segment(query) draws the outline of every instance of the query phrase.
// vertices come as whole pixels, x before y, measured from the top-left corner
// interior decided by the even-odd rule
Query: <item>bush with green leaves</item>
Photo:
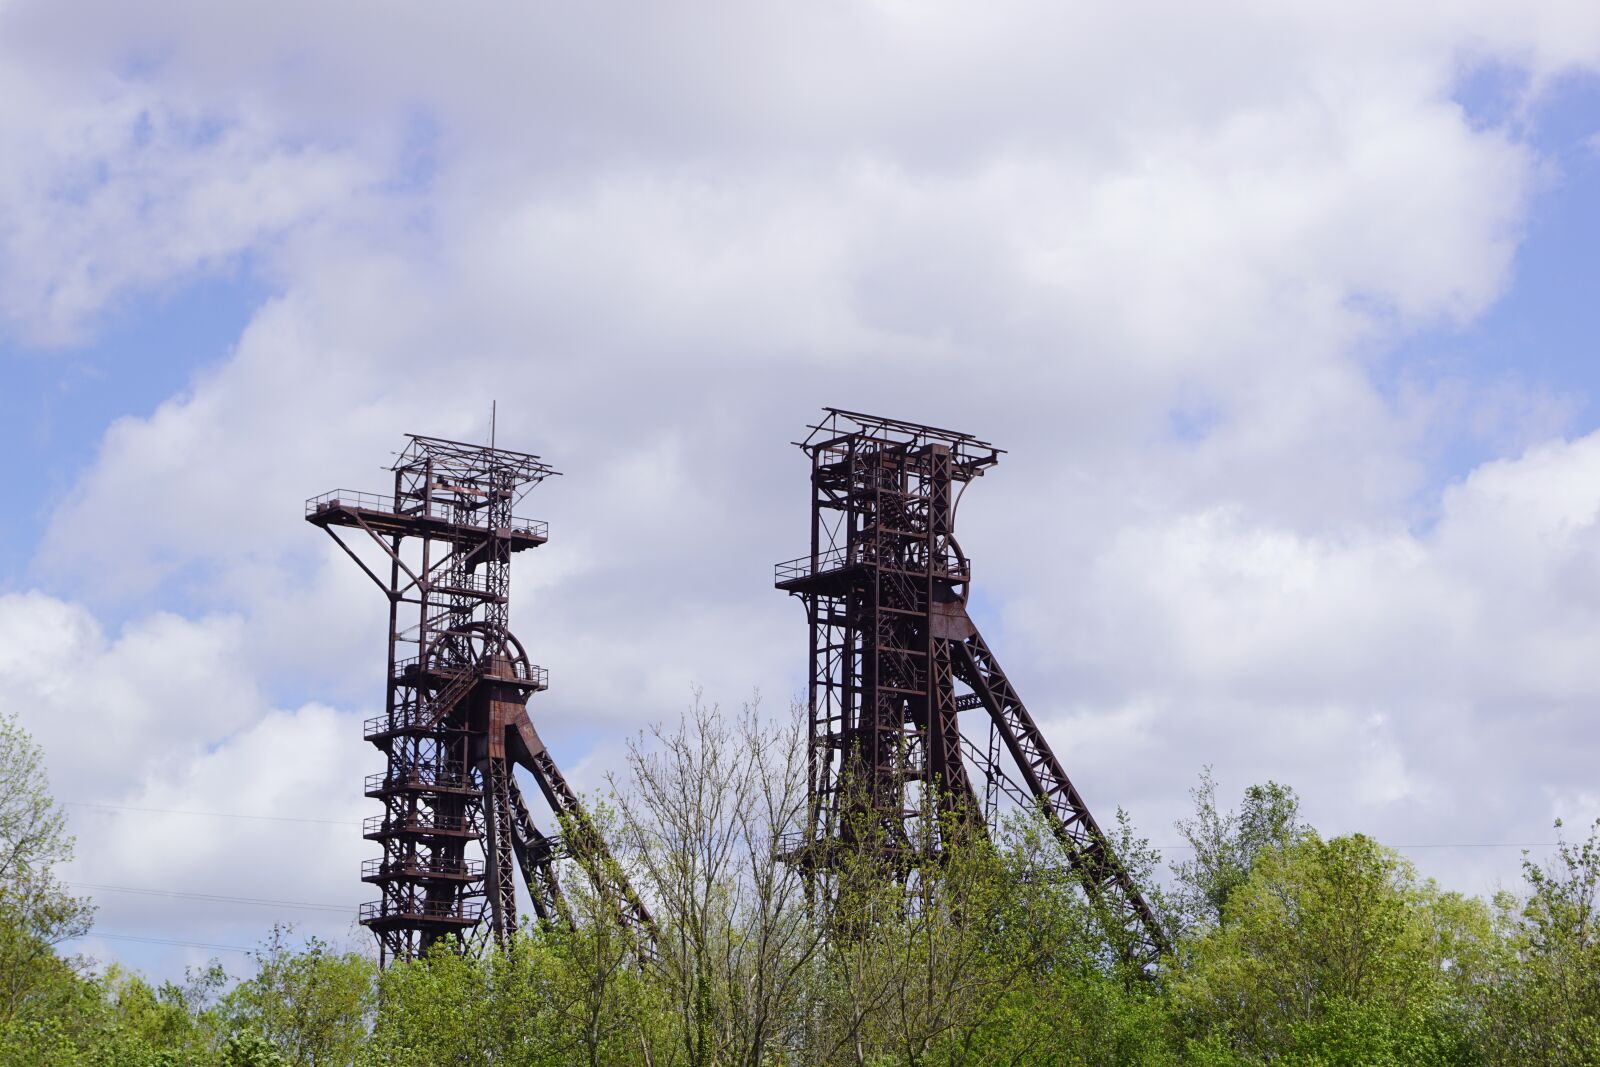
[[[115,966],[98,970],[63,950],[93,916],[53,875],[72,847],[43,776],[41,754],[13,720],[0,718],[0,1067],[569,1067],[807,1067],[912,1065],[1290,1065],[1511,1064],[1600,1067],[1600,823],[1583,843],[1563,842],[1548,863],[1524,862],[1524,893],[1487,902],[1439,890],[1393,851],[1360,834],[1324,839],[1302,820],[1294,791],[1275,783],[1248,788],[1238,809],[1223,811],[1209,770],[1194,791],[1195,813],[1178,825],[1190,848],[1163,892],[1158,857],[1120,812],[1109,842],[1166,922],[1175,951],[1148,973],[1123,962],[1117,927],[1086,894],[1047,824],[1020,811],[992,835],[974,834],[957,819],[925,820],[943,853],[886,880],[880,840],[864,825],[823,875],[783,861],[779,847],[806,819],[804,718],[785,723],[698,706],[675,727],[643,736],[630,748],[629,774],[590,807],[593,819],[654,912],[658,951],[643,954],[612,900],[569,863],[563,871],[565,923],[527,925],[505,949],[474,955],[445,940],[424,957],[378,970],[371,957],[275,926],[236,978],[216,965],[159,987]]]

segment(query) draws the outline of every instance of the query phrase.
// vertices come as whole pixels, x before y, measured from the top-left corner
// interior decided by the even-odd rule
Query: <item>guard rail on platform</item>
[[[475,828],[461,816],[447,816],[424,812],[420,812],[399,820],[393,820],[383,814],[367,817],[363,822],[363,837],[390,836],[404,834],[445,834],[458,835],[476,833]]]
[[[481,878],[484,872],[484,863],[480,860],[440,856],[428,861],[411,861],[395,862],[383,857],[367,859],[361,864],[361,876],[363,880],[388,878],[403,879],[426,879],[430,878],[471,879]]]
[[[897,560],[880,560],[869,543],[859,543],[832,548],[814,555],[809,555],[776,564],[774,572],[775,584],[779,586],[806,578],[842,570],[850,566],[880,563],[885,569],[898,570],[907,573],[928,573],[923,565]],[[969,572],[960,560],[935,565],[934,574],[958,581],[968,580]]]
[[[429,790],[436,789],[456,791],[476,789],[463,767],[418,766],[394,768],[367,776],[365,780],[365,790],[369,795],[380,792],[413,789]]]
[[[373,512],[405,518],[424,518],[460,527],[488,530],[482,523],[465,520],[459,510],[442,501],[436,501],[425,507],[419,503],[397,508],[392,496],[346,489],[336,489],[305,500],[305,512],[307,516],[346,508]],[[507,526],[496,530],[509,535],[521,534],[541,540],[548,540],[548,522],[513,516]]]
[[[482,912],[482,903],[457,900],[397,902],[380,900],[363,903],[359,910],[359,921],[363,924],[388,921],[399,922],[437,922],[473,925],[480,921]]]

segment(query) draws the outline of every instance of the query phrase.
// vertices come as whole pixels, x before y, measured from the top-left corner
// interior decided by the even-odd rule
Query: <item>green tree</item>
[[[1488,929],[1487,910],[1417,880],[1411,867],[1396,854],[1361,834],[1326,841],[1308,833],[1290,847],[1259,853],[1246,880],[1230,892],[1222,922],[1190,941],[1185,968],[1173,980],[1179,1023],[1190,1037],[1189,1055],[1200,1062],[1283,1062],[1387,1064],[1474,1062],[1468,1033],[1459,1011],[1461,984],[1474,980],[1466,971],[1461,947],[1481,941]]]
[[[219,1067],[288,1067],[289,1062],[272,1042],[255,1030],[240,1030],[229,1035],[221,1046],[218,1059]]]
[[[1158,988],[1151,982],[1130,977],[1100,908],[1089,901],[1049,827],[1034,813],[1020,813],[990,836],[964,832],[957,822],[940,828],[940,860],[917,868],[904,887],[884,877],[882,852],[866,829],[849,836],[858,847],[837,851],[830,884],[829,933],[806,997],[817,1007],[801,1060],[810,1063],[893,1064],[1156,1064],[1170,1062]],[[1140,842],[1131,833],[1117,833],[1117,846],[1141,863]]]
[[[86,1042],[104,1064],[131,1067],[172,1067],[213,1062],[218,1036],[216,1015],[211,1009],[217,993],[229,978],[215,962],[208,969],[189,973],[184,983],[165,982],[155,988],[138,975],[113,964],[94,980],[92,988],[98,1012],[92,1035]]]
[[[1119,948],[1122,932],[1084,893],[1047,824],[1029,812],[998,829],[993,848],[976,841],[978,855],[993,854],[989,864],[956,857],[955,922],[946,936],[957,945],[969,944],[973,951],[962,963],[964,995],[945,1035],[932,1044],[927,1062],[941,1064],[1061,1064],[1084,1065],[1163,1064],[1172,1062],[1164,1025],[1164,1009],[1158,985],[1128,972]],[[1120,811],[1112,842],[1117,854],[1140,878],[1156,858]]]
[[[363,1050],[360,1063],[398,1067],[474,1067],[497,1060],[497,1035],[491,1023],[488,973],[484,961],[462,953],[442,941],[423,959],[393,962],[380,976],[378,997],[379,1005],[371,1039]]]
[[[1600,824],[1597,820],[1585,841],[1577,845],[1562,839],[1555,857],[1543,866],[1524,856],[1523,873],[1528,895],[1520,902],[1506,895],[1498,901],[1506,951],[1492,986],[1484,1015],[1485,1043],[1494,1062],[1552,1065],[1600,1065],[1600,885]]]
[[[566,904],[572,921],[568,925],[529,929],[499,965],[514,981],[508,984],[508,992],[522,991],[522,1001],[531,993],[544,1022],[526,1040],[550,1049],[559,1062],[597,1067],[650,1060],[653,1050],[673,1044],[675,1028],[665,1025],[666,981],[659,970],[643,970],[631,934],[620,924],[614,902],[579,877],[567,881]],[[514,996],[506,996],[514,1018],[538,1019]]]
[[[573,929],[544,929],[534,926],[522,931],[508,949],[476,958],[443,941],[423,959],[392,964],[381,976],[379,1006],[372,1035],[359,1063],[408,1066],[513,1063],[523,1067],[616,1067],[650,1061],[653,1048],[671,1044],[664,1025],[651,1041],[643,1038],[652,1019],[640,1006],[649,990],[628,949],[626,966],[617,964],[615,945],[624,936],[613,918],[593,930],[579,908],[573,908],[578,920]]]
[[[74,983],[82,961],[63,959],[55,949],[64,942],[88,932],[93,910],[87,901],[72,896],[54,875],[54,868],[72,857],[73,841],[66,831],[65,815],[50,796],[42,752],[11,715],[0,714],[0,1035],[26,1031],[32,1022],[56,1015],[81,993]]]
[[[312,936],[298,951],[292,944],[292,927],[277,925],[253,955],[257,973],[240,983],[222,1000],[221,1011],[236,1030],[256,1032],[272,1043],[289,1063],[301,1067],[332,1067],[352,1063],[366,1036],[375,1003],[375,965],[369,958],[352,952],[336,952],[324,941]]]
[[[1174,910],[1175,926],[1218,925],[1226,921],[1226,906],[1233,893],[1247,881],[1258,857],[1270,852],[1282,851],[1306,836],[1310,829],[1300,820],[1298,795],[1291,788],[1272,781],[1247,788],[1238,811],[1220,811],[1216,797],[1216,784],[1209,766],[1202,771],[1199,784],[1189,792],[1196,808],[1193,817],[1177,821],[1176,827],[1193,851],[1190,859],[1173,865],[1179,891]]]
[[[753,703],[731,720],[697,698],[691,713],[673,730],[657,729],[630,745],[628,787],[613,782],[618,851],[633,867],[642,891],[651,899],[661,937],[659,958],[650,976],[671,1008],[668,1018],[677,1028],[677,1051],[688,1065],[732,1064],[759,1067],[770,1060],[769,1050],[788,1045],[801,1023],[800,990],[822,934],[806,906],[804,879],[797,868],[778,859],[780,842],[799,828],[806,812],[806,745],[798,708],[781,724],[766,723]]]

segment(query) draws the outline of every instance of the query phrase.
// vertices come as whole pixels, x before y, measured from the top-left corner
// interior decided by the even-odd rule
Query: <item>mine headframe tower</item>
[[[336,490],[306,501],[306,520],[326,531],[385,593],[390,609],[385,713],[365,722],[365,737],[386,755],[387,769],[366,779],[365,792],[383,804],[383,812],[364,821],[364,837],[379,844],[383,854],[362,864],[361,878],[377,886],[382,896],[360,909],[360,921],[377,935],[381,960],[414,958],[442,938],[506,945],[517,924],[516,882],[519,871],[537,916],[544,923],[565,921],[557,861],[570,856],[614,905],[641,953],[653,952],[653,922],[537,733],[527,712],[528,697],[547,688],[547,671],[533,664],[509,627],[510,556],[546,543],[547,524],[513,516],[513,506],[533,487],[556,472],[536,455],[410,434],[394,465],[393,495]],[[537,826],[512,771],[519,766],[529,772],[565,833],[548,835]],[[383,551],[377,570],[346,544],[341,529],[365,535]]]
[[[954,535],[956,505],[967,484],[998,462],[1002,450],[966,434],[831,408],[799,445],[811,461],[812,513],[810,554],[776,566],[775,585],[803,601],[810,626],[809,826],[785,857],[821,875],[864,845],[881,854],[884,869],[903,879],[939,857],[945,833],[964,827],[986,832],[1001,796],[1044,815],[1082,886],[1105,917],[1124,957],[1143,967],[1155,963],[1168,945],[1159,923],[967,612],[970,566]],[[987,714],[988,734],[962,729],[960,712],[980,710]],[[1007,772],[1001,748],[1018,773]]]

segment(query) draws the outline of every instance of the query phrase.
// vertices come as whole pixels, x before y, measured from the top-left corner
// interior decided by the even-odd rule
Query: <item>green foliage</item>
[[[216,1040],[216,1017],[210,1009],[218,990],[228,981],[220,966],[214,964],[205,971],[190,974],[185,984],[166,983],[155,989],[141,978],[113,965],[93,985],[103,1018],[102,1031],[128,1064],[174,1065],[210,1062],[209,1052]]]
[[[640,740],[631,751],[632,780],[593,814],[618,863],[653,905],[660,951],[646,960],[609,893],[567,870],[561,924],[527,926],[506,949],[475,957],[444,941],[428,957],[378,971],[369,958],[274,927],[237,981],[215,966],[158,987],[113,965],[97,974],[56,947],[88,924],[89,910],[51,878],[72,845],[43,781],[39,752],[12,721],[0,719],[0,1067],[624,1067],[809,1067],[1123,1065],[1600,1065],[1600,823],[1582,844],[1563,842],[1547,866],[1524,861],[1525,895],[1486,902],[1440,891],[1391,850],[1360,834],[1324,840],[1301,821],[1294,792],[1273,782],[1247,790],[1237,811],[1222,811],[1208,771],[1194,791],[1195,815],[1179,824],[1195,853],[1177,866],[1172,899],[1157,889],[1159,858],[1120,812],[1109,843],[1170,924],[1176,952],[1152,975],[1122,964],[1116,925],[1086,896],[1049,829],[1033,814],[1019,815],[990,838],[949,819],[935,826],[942,858],[905,869],[907,891],[885,877],[881,829],[864,824],[813,883],[777,855],[805,817],[805,749],[800,724],[773,729],[751,711],[732,719],[700,705],[676,728]]]
[[[425,959],[393,965],[380,977],[380,1006],[370,1040],[357,1061],[364,1064],[464,1065],[501,1062],[529,1065],[620,1065],[642,1062],[651,1048],[669,1043],[664,1033],[648,1033],[651,1023],[664,1032],[667,1013],[647,1006],[651,991],[639,971],[610,963],[611,946],[596,944],[618,935],[616,925],[566,931],[525,929],[508,950],[477,959],[441,944]]]
[[[67,893],[53,874],[54,866],[71,859],[73,842],[66,832],[64,815],[50,795],[41,751],[11,716],[0,714],[0,1034],[27,1030],[34,1021],[57,1018],[71,1002],[71,981],[78,962],[61,956],[54,949],[63,942],[87,931],[92,915],[90,904]],[[44,1048],[54,1039],[42,1038]]]
[[[807,908],[804,881],[797,867],[777,861],[774,845],[798,828],[806,810],[804,741],[795,721],[777,729],[766,724],[754,706],[728,717],[697,699],[690,713],[674,730],[656,729],[629,747],[630,788],[617,788],[617,821],[611,833],[642,891],[656,903],[662,934],[654,991],[671,1010],[645,1033],[674,1035],[662,1052],[689,1065],[765,1062],[770,1048],[786,1045],[804,1023],[800,1006],[804,982],[823,935]],[[601,927],[602,902],[590,900],[591,928]]]
[[[1487,911],[1418,881],[1410,865],[1363,834],[1323,841],[1312,834],[1286,847],[1260,852],[1246,880],[1231,892],[1221,924],[1202,932],[1186,949],[1187,965],[1172,985],[1177,1017],[1197,1056],[1227,1063],[1230,1053],[1241,1062],[1369,1063],[1474,1062],[1460,1016],[1461,948],[1479,938],[1487,923]]]
[[[362,1058],[363,1063],[447,1067],[480,1064],[493,1061],[495,1030],[488,1024],[493,1011],[487,972],[481,962],[438,945],[427,958],[390,967],[380,978],[380,1007],[373,1036]]]
[[[352,953],[334,953],[325,942],[312,937],[298,950],[291,948],[289,927],[276,926],[254,955],[257,972],[226,995],[220,1010],[234,1028],[258,1033],[277,1048],[287,1063],[302,1067],[329,1067],[352,1062],[366,1035],[374,1007],[374,965],[368,958]]]
[[[289,1062],[271,1041],[256,1031],[240,1030],[229,1035],[220,1047],[218,1060],[220,1067],[288,1067]]]
[[[1165,1064],[1175,1062],[1165,1034],[1165,1007],[1156,983],[1130,977],[1117,962],[1101,916],[1078,890],[1076,878],[1065,866],[1050,833],[1037,819],[1022,819],[1005,828],[995,849],[974,848],[953,859],[939,893],[955,904],[947,913],[951,928],[940,932],[938,939],[967,948],[965,957],[952,961],[964,996],[953,999],[947,1029],[919,1062],[943,1064]],[[901,935],[892,927],[883,934],[891,941]],[[1139,843],[1129,839],[1130,855],[1138,855]]]
[[[1192,859],[1173,865],[1180,892],[1172,918],[1180,926],[1219,925],[1226,921],[1226,906],[1233,893],[1247,881],[1259,857],[1288,848],[1310,831],[1299,819],[1299,802],[1294,790],[1274,782],[1248,787],[1238,811],[1221,812],[1217,804],[1214,781],[1209,767],[1202,772],[1199,783],[1190,793],[1195,806],[1194,816],[1177,822],[1177,828],[1193,851]]]
[[[1484,1043],[1495,1061],[1568,1065],[1600,1065],[1600,865],[1600,824],[1597,820],[1585,842],[1576,845],[1563,840],[1549,866],[1541,866],[1524,857],[1524,877],[1531,893],[1521,904],[1510,898],[1498,900],[1504,962],[1493,982],[1483,1014]]]

